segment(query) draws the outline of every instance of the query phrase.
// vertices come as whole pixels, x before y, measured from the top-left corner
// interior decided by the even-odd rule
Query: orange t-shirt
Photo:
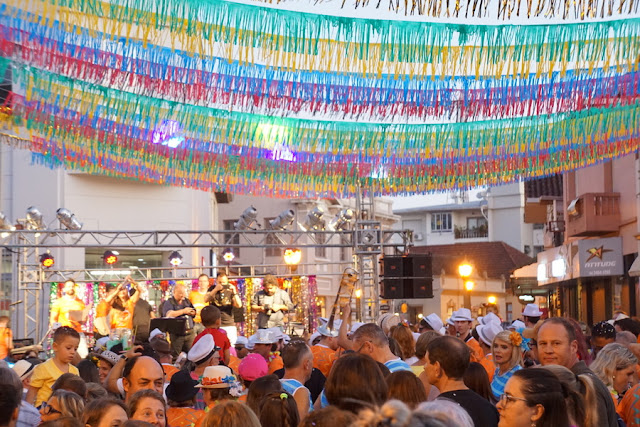
[[[481,348],[480,345],[475,338],[472,337],[466,341],[467,346],[471,349],[471,354],[470,361],[472,362],[476,362],[481,363],[484,358],[484,353]]]
[[[10,328],[6,327],[0,327],[0,360],[5,359],[9,354],[13,338],[12,332]]]
[[[232,355],[230,355],[230,361],[228,365],[229,368],[233,370],[236,374],[239,372],[239,365],[241,361],[242,360],[237,357]]]
[[[172,377],[175,373],[179,371],[179,369],[172,365],[166,364],[162,364],[162,366],[165,376],[165,382],[169,383],[170,382]]]
[[[205,411],[189,407],[169,407],[167,411],[167,425],[173,427],[190,427],[194,425],[205,413]]]
[[[202,309],[207,305],[205,302],[205,297],[206,293],[204,294],[196,290],[197,291],[191,291],[188,298],[191,302],[196,310],[196,315],[194,319],[195,323],[200,323],[201,319],[200,314]]]
[[[133,317],[134,305],[133,301],[130,298],[125,304],[125,310],[123,311],[115,309],[111,310],[111,328],[116,329],[120,328],[131,329],[133,328],[132,321]]]
[[[195,423],[194,427],[201,427],[201,426],[209,411],[216,405],[217,401],[215,401],[204,409],[203,413],[200,417]],[[172,427],[174,427],[169,423],[168,425]]]
[[[485,369],[489,377],[489,382],[491,382],[495,373],[496,367],[493,361],[493,359],[492,354],[488,354],[482,359],[481,359],[480,363]]]
[[[103,317],[107,317],[111,309],[111,305],[106,301],[105,300],[101,300],[98,304],[96,308],[96,312],[95,317],[98,318]]]
[[[276,371],[283,368],[284,366],[281,356],[277,355],[271,355],[272,359],[269,361],[268,366],[269,370],[269,374],[273,374]]]
[[[76,298],[71,299],[63,296],[54,303],[51,308],[51,317],[53,321],[57,321],[62,326],[70,327],[81,333],[82,331],[82,325],[80,321],[83,312],[85,308],[85,304],[80,299]]]
[[[337,358],[337,352],[327,347],[318,344],[311,347],[311,349],[313,356],[313,367],[318,369],[322,372],[325,377],[328,377],[329,373],[334,362]]]

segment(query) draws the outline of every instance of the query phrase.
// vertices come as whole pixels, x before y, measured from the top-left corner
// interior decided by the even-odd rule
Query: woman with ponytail
[[[262,427],[297,427],[300,421],[297,404],[291,394],[284,392],[274,392],[265,396],[260,405],[260,415],[259,419]]]
[[[514,373],[505,386],[504,391],[497,406],[500,416],[499,427],[570,427],[566,401],[570,390],[552,373],[543,369],[523,369]]]
[[[549,365],[534,369],[544,369],[549,371],[556,375],[560,381],[566,385],[569,389],[566,401],[571,424],[582,427],[598,427],[597,396],[592,379],[586,374],[576,375],[566,367],[558,365]]]

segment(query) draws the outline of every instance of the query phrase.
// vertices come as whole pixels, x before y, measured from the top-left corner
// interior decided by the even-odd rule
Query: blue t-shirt
[[[383,364],[388,368],[391,373],[399,371],[412,371],[410,366],[405,362],[402,360],[398,358],[398,359],[388,361]]]
[[[281,384],[283,389],[288,393],[294,396],[295,392],[300,388],[306,388],[309,393],[309,412],[313,411],[313,402],[311,396],[311,394],[307,388],[303,384],[298,381],[294,379],[280,379]]]
[[[494,396],[499,401],[501,396],[504,392],[504,389],[508,380],[513,376],[513,374],[523,368],[519,365],[515,365],[513,368],[502,375],[499,375],[500,368],[496,369],[491,385],[492,392]]]

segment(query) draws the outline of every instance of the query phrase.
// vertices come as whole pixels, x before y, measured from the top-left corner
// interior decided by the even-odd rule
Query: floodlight
[[[7,220],[5,215],[3,214],[5,213],[0,212],[0,230],[2,230],[2,232],[0,232],[0,236],[1,238],[5,238],[9,235],[9,231],[15,231],[16,228]]]
[[[81,230],[83,225],[72,212],[65,208],[59,208],[56,212],[57,219],[61,222],[60,223],[70,230],[77,230],[75,231]]]
[[[297,265],[300,263],[302,256],[302,252],[300,249],[294,248],[287,248],[284,253],[284,260],[286,264],[290,266]]]
[[[26,218],[29,228],[36,230],[41,230],[46,229],[43,219],[43,215],[42,214],[37,207],[32,206],[27,209],[26,214]]]
[[[324,214],[324,210],[320,206],[316,206],[315,208],[308,213],[303,222],[301,226],[305,231],[309,231],[324,230],[325,222],[322,218]]]
[[[341,231],[346,229],[350,223],[353,218],[354,214],[353,209],[342,209],[332,220],[329,224],[329,229],[336,231]]]
[[[224,253],[223,254],[223,258],[225,262],[230,263],[235,259],[235,256],[231,249],[226,249]]]
[[[256,220],[257,214],[257,209],[253,206],[248,207],[250,208],[245,209],[238,220],[234,224],[234,230],[245,230],[250,228]]]
[[[294,211],[289,209],[284,211],[274,219],[269,222],[270,228],[276,230],[285,230],[293,223],[295,216]]]

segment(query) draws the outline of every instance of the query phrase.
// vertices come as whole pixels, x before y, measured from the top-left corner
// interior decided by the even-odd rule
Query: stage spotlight
[[[5,213],[0,212],[0,230],[2,230],[0,233],[0,237],[2,238],[6,238],[9,234],[10,231],[15,231],[16,228],[7,220],[5,215],[3,214]]]
[[[169,256],[169,261],[172,266],[176,267],[182,264],[183,260],[183,258],[179,252],[177,251],[173,251]]]
[[[103,258],[106,264],[111,265],[115,264],[117,262],[119,253],[114,251],[108,250],[104,252]]]
[[[230,263],[235,259],[235,256],[232,250],[227,248],[223,254],[223,258],[225,262]]]
[[[305,231],[311,231],[324,230],[325,222],[322,218],[324,214],[324,210],[319,206],[317,206],[307,214],[301,226]]]
[[[32,206],[27,209],[26,214],[26,219],[30,229],[37,230],[41,230],[46,229],[43,219],[43,215],[42,214],[37,207]]]
[[[269,222],[270,228],[276,230],[280,230],[284,231],[293,223],[295,216],[294,210],[285,210],[277,217]]]
[[[57,218],[63,226],[64,225],[67,229],[77,231],[81,230],[83,225],[72,212],[65,208],[59,208],[56,213]]]
[[[347,229],[352,219],[353,219],[354,213],[352,209],[343,209],[337,214],[335,218],[333,218],[329,225],[329,228],[334,231],[341,231]]]
[[[55,263],[54,257],[50,254],[49,253],[45,253],[40,256],[40,262],[43,267],[48,268],[52,267]]]
[[[234,230],[245,230],[250,228],[256,220],[257,216],[257,209],[253,206],[248,207],[241,215],[239,219],[234,224]]]

